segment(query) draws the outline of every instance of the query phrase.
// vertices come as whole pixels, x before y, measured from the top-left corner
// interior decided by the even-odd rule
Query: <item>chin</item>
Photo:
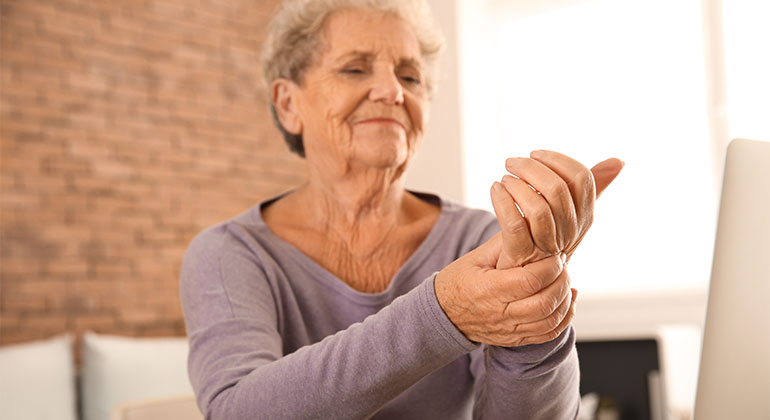
[[[393,139],[367,139],[359,142],[355,142],[357,151],[356,155],[358,160],[367,166],[384,169],[393,168],[398,168],[405,165],[413,153],[405,138]]]
[[[387,150],[381,150],[373,157],[377,160],[384,166],[393,167],[400,167],[407,164],[414,152],[404,145],[405,146]]]
[[[407,162],[407,155],[405,154],[394,154],[392,155],[380,154],[373,156],[362,156],[357,160],[364,166],[374,169],[380,169],[384,170],[391,169],[397,169],[405,166]]]

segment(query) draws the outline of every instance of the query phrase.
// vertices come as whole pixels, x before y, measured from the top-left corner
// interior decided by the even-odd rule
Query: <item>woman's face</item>
[[[408,24],[392,14],[354,10],[347,10],[332,14],[327,20],[323,35],[325,44],[315,62],[305,71],[303,83],[295,88],[294,99],[303,137],[308,162],[322,170],[346,173],[354,168],[404,169],[422,138],[428,112],[428,93],[423,74],[424,68],[417,39]]]

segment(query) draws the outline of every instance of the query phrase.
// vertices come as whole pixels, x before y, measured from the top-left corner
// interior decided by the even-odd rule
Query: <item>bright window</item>
[[[585,292],[607,292],[706,287],[710,273],[724,147],[728,139],[713,135],[714,124],[732,137],[770,138],[768,128],[770,87],[767,43],[766,16],[756,11],[756,1],[730,0],[724,10],[725,53],[706,36],[716,27],[706,17],[719,11],[701,9],[710,5],[700,0],[554,0],[545,2],[489,0],[460,0],[460,65],[467,204],[490,209],[488,187],[503,174],[504,157],[527,155],[531,150],[543,148],[565,152],[589,166],[612,155],[627,162],[622,174],[597,203],[595,224],[573,259],[570,269],[576,287]],[[721,75],[710,73],[714,47],[729,61]],[[723,96],[729,98],[729,122],[723,104],[712,104],[721,97],[714,93],[715,77],[722,77]],[[741,48],[748,42],[758,48]]]
[[[723,0],[724,20],[724,31],[728,126],[731,138],[740,137],[770,141],[770,52],[770,2],[751,0]]]

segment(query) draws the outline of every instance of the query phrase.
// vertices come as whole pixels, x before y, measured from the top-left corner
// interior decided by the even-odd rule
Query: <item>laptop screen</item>
[[[770,420],[770,143],[736,138],[728,147],[707,310],[695,408],[695,420],[754,419]]]

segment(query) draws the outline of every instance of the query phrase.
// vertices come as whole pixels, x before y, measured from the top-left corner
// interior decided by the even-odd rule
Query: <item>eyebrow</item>
[[[336,58],[335,62],[343,61],[354,58],[358,59],[362,58],[368,60],[375,56],[371,52],[356,50],[352,51],[344,54]]]
[[[352,59],[362,59],[368,61],[372,60],[375,56],[375,53],[368,51],[354,50],[344,54],[334,59],[334,63],[340,63]],[[413,67],[419,70],[423,69],[422,68],[421,61],[417,59],[409,57],[400,59],[397,67]]]

